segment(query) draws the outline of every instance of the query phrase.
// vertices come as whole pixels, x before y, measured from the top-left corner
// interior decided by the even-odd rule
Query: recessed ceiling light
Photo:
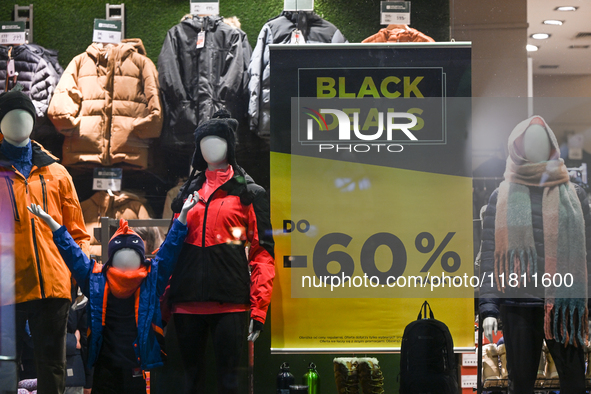
[[[544,19],[543,24],[548,25],[554,25],[561,26],[564,22],[565,21],[557,20],[545,20]]]
[[[560,11],[575,11],[579,8],[575,6],[559,6],[561,7],[557,7],[553,10]]]
[[[550,34],[544,33],[535,33],[530,36],[531,38],[539,40],[546,39],[550,37]]]
[[[526,44],[526,49],[529,53],[530,52],[538,51],[539,47],[534,45],[528,44],[527,46]]]

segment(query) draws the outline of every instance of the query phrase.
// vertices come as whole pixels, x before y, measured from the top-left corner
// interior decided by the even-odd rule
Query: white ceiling
[[[528,0],[527,18],[529,23],[528,32],[528,44],[539,46],[539,50],[535,52],[529,52],[529,56],[533,59],[533,74],[591,74],[591,0]],[[563,26],[545,25],[541,22],[548,19],[555,19],[564,21]],[[562,12],[553,10],[559,6],[577,6],[577,10],[573,12]],[[536,40],[529,37],[535,33],[546,33],[551,34],[550,38],[543,40]],[[573,45],[590,45],[585,49],[569,49]],[[580,33],[590,33],[586,38],[575,38]],[[544,68],[540,66],[555,66],[559,68]]]

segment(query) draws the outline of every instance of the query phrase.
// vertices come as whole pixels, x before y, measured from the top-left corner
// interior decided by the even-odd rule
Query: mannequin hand
[[[183,206],[180,214],[178,218],[179,221],[185,225],[187,224],[187,217],[188,211],[196,205],[199,200],[199,195],[197,191],[196,190],[193,194],[189,195],[185,202]]]
[[[484,319],[483,324],[483,332],[484,336],[488,339],[490,343],[493,343],[493,338],[492,336],[493,330],[495,335],[497,334],[497,328],[498,322],[497,324],[497,319],[493,317],[488,317]]]
[[[35,204],[31,204],[31,206],[26,208],[36,216],[42,219],[50,228],[53,233],[61,227],[49,214],[47,214],[41,207],[41,206]]]
[[[254,342],[259,336],[262,329],[261,330],[262,323],[258,322],[251,318],[249,326],[249,330],[248,341]],[[254,327],[257,326],[259,327]]]

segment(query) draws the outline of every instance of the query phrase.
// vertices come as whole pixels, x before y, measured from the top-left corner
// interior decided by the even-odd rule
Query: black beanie
[[[193,168],[199,171],[207,170],[208,164],[203,157],[200,146],[201,140],[207,136],[216,136],[224,139],[227,143],[227,158],[228,162],[236,171],[237,165],[235,156],[236,138],[235,134],[238,126],[238,121],[232,118],[229,111],[222,109],[213,114],[211,119],[200,124],[195,131],[195,140],[196,146],[192,164]]]
[[[108,243],[108,260],[105,265],[112,265],[112,260],[115,253],[119,250],[126,248],[131,249],[136,251],[140,257],[142,263],[145,263],[145,247],[144,242],[138,234],[130,228],[126,220],[120,218],[120,226]]]
[[[16,109],[21,109],[25,110],[30,113],[35,121],[36,117],[36,110],[34,105],[31,99],[25,94],[19,91],[13,89],[11,91],[0,94],[0,123],[5,115],[9,112]]]

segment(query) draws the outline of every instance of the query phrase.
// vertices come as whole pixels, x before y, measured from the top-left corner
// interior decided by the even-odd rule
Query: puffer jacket
[[[363,40],[362,43],[382,43],[405,42],[435,42],[435,40],[423,33],[407,26],[404,28],[385,28],[381,29],[375,34]]]
[[[101,243],[94,236],[94,229],[100,226],[100,218],[105,217],[128,220],[137,219],[150,219],[151,217],[146,207],[147,201],[144,199],[132,193],[124,191],[120,192],[115,192],[112,197],[106,191],[98,191],[90,198],[81,202],[81,206],[87,231],[91,235],[90,250],[91,256],[101,256],[102,250]],[[151,227],[146,230],[149,236],[145,234],[140,234],[146,243],[146,250],[150,252],[159,246],[163,239],[160,232],[155,227]],[[152,243],[147,241],[152,239]]]
[[[538,187],[529,187],[532,212],[532,226],[537,256],[538,276],[538,286],[527,289],[519,288],[519,298],[511,298],[511,288],[506,285],[507,294],[500,294],[497,290],[495,285],[491,287],[491,274],[494,275],[495,227],[496,209],[498,189],[492,193],[483,218],[482,247],[481,257],[482,261],[480,276],[485,278],[485,282],[480,289],[480,297],[479,302],[482,319],[489,317],[499,318],[499,308],[501,303],[525,306],[544,306],[544,289],[541,283],[542,276],[545,272],[544,255],[544,237],[542,211],[542,200],[544,188]],[[585,237],[587,256],[588,294],[591,294],[591,215],[588,198],[584,190],[579,186],[574,184],[583,211],[585,226]]]
[[[38,46],[21,45],[15,46],[10,46],[0,45],[0,91],[4,92],[6,88],[7,66],[9,58],[14,59],[15,65],[15,70],[18,74],[16,81],[23,86],[22,92],[28,95],[31,99],[36,109],[37,117],[42,118],[46,116],[49,104],[53,93],[59,81],[59,75],[55,68],[44,58],[43,53]],[[12,78],[9,83],[8,90],[13,89]]]
[[[187,227],[176,219],[167,237],[156,255],[149,263],[149,271],[147,276],[142,282],[136,294],[136,319],[138,331],[138,335],[134,343],[134,349],[140,365],[143,370],[148,370],[162,365],[161,350],[159,343],[163,336],[162,323],[159,298],[162,294],[187,234]],[[100,352],[103,339],[103,324],[105,311],[103,302],[107,299],[105,292],[106,275],[103,271],[103,266],[88,258],[80,249],[75,247],[73,239],[63,226],[53,234],[55,243],[77,282],[88,299],[87,313],[89,317],[89,335],[88,358],[87,363],[90,368],[94,365]]]
[[[161,131],[162,119],[157,70],[152,61],[147,57],[142,41],[138,39],[127,39],[116,45],[91,44],[84,53],[77,56],[70,62],[60,80],[50,104],[48,115],[58,131],[66,135],[63,147],[63,165],[98,165],[106,166],[127,164],[134,168],[146,169],[148,162],[148,151],[150,140],[158,137]]]
[[[33,150],[32,169],[27,179],[12,166],[7,164],[7,159],[0,154],[0,170],[13,176],[3,176],[2,183],[11,199],[5,202],[11,204],[14,221],[14,242],[18,249],[15,254],[15,303],[48,298],[59,298],[70,299],[70,274],[53,241],[52,232],[43,221],[28,211],[27,207],[32,203],[38,204],[60,224],[64,224],[84,253],[88,253],[89,237],[85,230],[82,213],[74,185],[68,172],[56,159],[35,142],[31,141]],[[12,303],[3,299],[4,304]]]
[[[158,61],[159,79],[165,118],[160,142],[162,147],[186,155],[192,154],[195,147],[193,134],[198,124],[209,119],[219,109],[226,107],[238,121],[246,117],[246,109],[248,77],[247,69],[252,51],[245,33],[223,22],[220,16],[190,17],[171,28],[167,34]],[[202,48],[195,47],[200,32],[205,32],[205,40]]]
[[[235,171],[234,177],[215,190],[205,202],[202,197],[195,207],[189,211],[187,220],[189,232],[170,282],[169,300],[173,303],[194,302],[215,302],[250,305],[251,309],[251,317],[261,323],[265,322],[267,309],[271,299],[273,278],[275,274],[274,263],[274,247],[268,202],[265,191],[240,169]],[[205,172],[201,172],[189,186],[187,191],[182,190],[181,194],[200,190],[205,180]],[[245,252],[246,242],[250,243],[248,257]]]
[[[269,142],[270,136],[270,79],[269,44],[286,44],[290,42],[291,36],[297,27],[298,17],[298,12],[283,11],[280,15],[269,20],[262,28],[257,39],[257,43],[253,52],[248,69],[250,79],[248,87],[249,95],[249,102],[248,109],[250,130]],[[302,13],[306,20],[305,24],[306,28],[302,32],[306,43],[344,43],[348,42],[338,28],[313,12]]]

